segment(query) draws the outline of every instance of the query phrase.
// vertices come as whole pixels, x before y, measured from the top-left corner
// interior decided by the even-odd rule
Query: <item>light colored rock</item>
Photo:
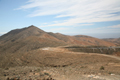
[[[112,74],[110,75],[114,75],[116,74]]]

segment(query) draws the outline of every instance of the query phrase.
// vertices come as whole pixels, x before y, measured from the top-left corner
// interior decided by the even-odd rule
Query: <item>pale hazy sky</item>
[[[120,0],[0,0],[0,34],[3,34],[13,29],[26,27],[32,25],[34,25],[45,31],[50,32],[58,32],[63,34],[74,35],[82,34],[91,35],[104,34],[115,34],[113,35],[114,36],[110,35],[110,37],[114,37],[116,36],[120,37]],[[105,35],[102,36],[105,37]]]

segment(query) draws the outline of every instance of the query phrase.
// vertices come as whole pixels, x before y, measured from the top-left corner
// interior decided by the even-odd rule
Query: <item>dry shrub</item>
[[[118,51],[116,52],[113,53],[117,56],[120,56],[120,51]]]

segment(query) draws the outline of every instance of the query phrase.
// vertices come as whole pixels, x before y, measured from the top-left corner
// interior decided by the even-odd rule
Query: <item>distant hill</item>
[[[120,38],[105,38],[107,39],[103,39],[103,40],[111,42],[117,45],[118,46],[120,46]]]

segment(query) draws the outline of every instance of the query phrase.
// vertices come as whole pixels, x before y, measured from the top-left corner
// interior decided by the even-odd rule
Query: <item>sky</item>
[[[119,38],[120,36],[120,0],[0,0],[0,35],[4,34],[10,31],[10,30],[23,28],[32,25],[36,26],[41,29],[47,32],[62,33],[62,34],[71,35],[87,35],[99,38]]]

